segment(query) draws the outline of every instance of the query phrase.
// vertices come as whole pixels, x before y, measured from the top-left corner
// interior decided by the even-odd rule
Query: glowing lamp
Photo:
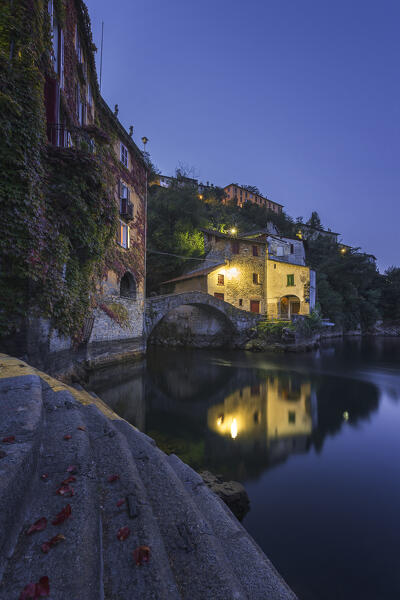
[[[230,233],[233,235],[237,234],[237,228],[234,227],[230,229]]]
[[[235,439],[237,437],[238,431],[236,418],[234,418],[231,425],[231,435],[232,439]]]

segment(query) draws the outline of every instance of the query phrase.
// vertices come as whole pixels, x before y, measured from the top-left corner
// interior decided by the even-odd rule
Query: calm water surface
[[[136,364],[100,371],[93,376],[90,386],[119,414],[156,439],[164,450],[176,453],[196,469],[207,468],[226,477],[244,482],[252,507],[242,522],[302,600],[379,600],[400,598],[400,340],[388,338],[369,340],[354,339],[332,344],[308,355],[275,355],[220,351],[152,349],[144,366]]]

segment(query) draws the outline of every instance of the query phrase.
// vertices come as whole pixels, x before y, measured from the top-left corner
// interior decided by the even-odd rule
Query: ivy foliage
[[[69,149],[51,147],[47,144],[45,127],[44,84],[46,75],[51,76],[51,42],[46,2],[26,0],[2,5],[0,29],[0,167],[2,175],[0,182],[1,215],[0,220],[0,337],[11,336],[25,327],[26,316],[34,314],[50,319],[53,326],[62,334],[78,337],[89,308],[93,305],[97,282],[103,271],[107,253],[114,244],[116,227],[116,206],[112,196],[109,163],[111,154],[107,145],[96,144],[96,153],[78,143]],[[61,0],[55,4],[61,23],[63,18]]]

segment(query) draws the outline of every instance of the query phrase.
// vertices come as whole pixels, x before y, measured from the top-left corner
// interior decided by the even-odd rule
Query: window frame
[[[258,285],[260,284],[260,274],[256,272],[253,272],[252,276],[253,280],[253,284]]]
[[[128,155],[128,150],[126,146],[124,145],[122,141],[120,141],[120,161],[127,169],[128,167],[129,162]]]
[[[287,274],[287,287],[293,287],[295,286],[294,275],[295,274]]]
[[[220,273],[218,274],[217,275],[217,285],[222,286],[226,285],[225,284],[224,279],[224,274]]]

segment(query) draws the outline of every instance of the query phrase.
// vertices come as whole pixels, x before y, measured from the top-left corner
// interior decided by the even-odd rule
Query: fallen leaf
[[[47,525],[47,520],[45,517],[41,517],[43,518],[38,519],[35,523],[30,526],[26,533],[27,535],[31,535],[33,533],[37,531],[41,531],[45,529]]]
[[[43,481],[46,481],[48,478],[49,477],[48,473],[44,473],[40,476]]]
[[[73,496],[74,494],[74,490],[68,485],[62,485],[61,487],[56,490],[56,494],[60,495],[61,496]]]
[[[117,474],[113,474],[108,477],[108,482],[113,482],[119,479],[121,477]]]
[[[19,600],[24,600],[35,599],[36,585],[35,583],[28,583],[23,590],[20,595]]]
[[[52,522],[53,525],[57,525],[62,523],[71,516],[71,508],[70,504],[67,505],[60,511],[56,516]]]
[[[76,481],[76,477],[74,476],[70,476],[64,480],[60,485],[65,486],[63,485],[68,485],[68,484]]]
[[[48,541],[42,544],[41,549],[43,553],[48,553],[51,548],[59,543],[64,540],[65,540],[65,536],[61,534],[58,534],[52,538]]]
[[[77,466],[73,465],[70,465],[69,467],[68,465],[67,472],[72,473],[76,473],[77,471]]]
[[[67,434],[63,436],[63,439],[65,440],[69,440],[73,437],[69,434]]]
[[[46,576],[40,578],[39,582],[36,584],[36,588],[35,592],[36,594],[35,598],[45,597],[48,596],[50,592],[49,580],[50,579]]]
[[[86,427],[82,426],[78,426],[77,429],[82,431],[86,431]]]
[[[130,535],[130,528],[126,526],[127,527],[122,527],[122,528],[118,530],[117,535],[118,540],[123,541]]]
[[[120,499],[116,504],[117,508],[118,507],[122,506],[125,502],[127,500],[123,499]]]
[[[11,436],[4,437],[2,440],[3,443],[14,443],[15,441],[15,436],[11,435]]]
[[[46,575],[40,578],[39,583],[31,583],[27,584],[23,590],[20,595],[19,600],[36,600],[39,598],[48,596],[50,592],[49,579]]]
[[[133,553],[133,558],[134,560],[136,565],[139,566],[143,565],[145,562],[149,562],[150,558],[150,548],[147,546],[140,546],[134,550]]]

